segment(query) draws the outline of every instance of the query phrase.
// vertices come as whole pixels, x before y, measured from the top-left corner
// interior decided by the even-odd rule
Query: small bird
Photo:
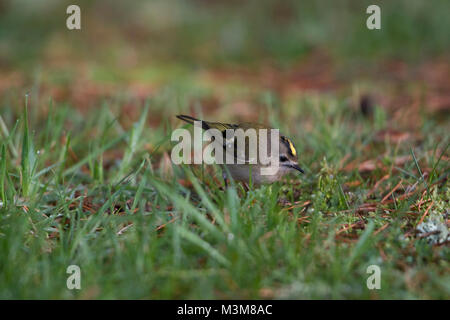
[[[262,184],[271,183],[281,180],[283,176],[293,172],[299,172],[304,173],[304,170],[299,167],[298,162],[298,156],[296,148],[290,139],[280,134],[279,139],[279,162],[276,168],[276,174],[261,174],[261,168],[268,168],[274,165],[271,163],[263,165],[258,158],[255,164],[248,163],[249,155],[248,151],[244,149],[244,154],[237,149],[236,139],[233,140],[227,139],[226,132],[227,129],[234,129],[232,130],[242,129],[245,131],[248,129],[255,129],[258,136],[259,129],[267,129],[268,135],[267,141],[270,141],[270,131],[272,128],[259,124],[253,123],[246,123],[232,124],[217,122],[212,122],[200,120],[190,116],[184,115],[177,115],[177,118],[194,125],[194,121],[201,121],[203,130],[216,129],[222,132],[224,152],[229,152],[230,144],[234,149],[234,154],[235,160],[240,155],[244,158],[245,163],[241,164],[236,163],[232,164],[223,164],[228,170],[233,179],[237,181],[258,186]],[[222,175],[227,186],[227,171],[222,167]],[[248,143],[246,138],[245,144],[247,150]]]

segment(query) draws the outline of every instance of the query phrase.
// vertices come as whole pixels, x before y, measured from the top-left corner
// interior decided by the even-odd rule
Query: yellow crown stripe
[[[296,150],[293,145],[291,141],[288,139],[286,140],[288,141],[290,150],[293,155],[296,156]]]

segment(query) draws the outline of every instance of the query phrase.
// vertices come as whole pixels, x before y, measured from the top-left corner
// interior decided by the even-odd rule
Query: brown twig
[[[431,235],[438,234],[442,231],[438,230],[435,230],[433,231],[429,231],[431,232],[424,233],[418,236],[418,238],[425,238]]]
[[[427,208],[425,212],[422,216],[421,219],[420,219],[418,224],[421,224],[424,220],[433,204],[434,204],[434,201],[432,201],[428,208]]]
[[[400,187],[402,182],[403,182],[403,179],[401,179],[397,185],[382,199],[381,203],[384,203],[396,190]]]
[[[387,223],[374,232],[374,235],[376,235],[387,228],[389,225],[389,223]]]
[[[336,232],[336,236],[348,230],[359,226],[360,228],[364,226],[364,222],[363,221],[359,221],[355,223],[350,225],[345,226],[338,231]]]
[[[133,223],[131,223],[127,225],[120,229],[117,233],[117,235],[120,235],[124,232],[129,228],[133,226]]]
[[[298,205],[293,205],[289,207],[285,208],[284,208],[280,211],[290,210],[296,208],[301,208],[306,206],[310,204],[312,202],[309,200],[307,201],[306,201]]]
[[[370,197],[373,193],[378,188],[381,183],[390,177],[389,175],[386,175],[384,176],[379,180],[375,183],[374,187],[367,193],[366,198]]]
[[[156,228],[156,231],[158,231],[162,229],[167,225],[171,223],[172,223],[178,219],[178,217],[176,217],[172,219],[166,223],[161,225]]]

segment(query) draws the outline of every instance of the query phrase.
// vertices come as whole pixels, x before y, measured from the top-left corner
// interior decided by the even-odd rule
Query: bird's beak
[[[290,167],[304,174],[306,172],[296,164],[293,165],[290,165]]]

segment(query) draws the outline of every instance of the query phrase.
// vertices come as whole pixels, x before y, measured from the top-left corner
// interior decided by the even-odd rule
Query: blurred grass
[[[444,0],[424,1],[379,1],[382,11],[382,29],[375,32],[367,29],[365,23],[367,18],[366,9],[373,2],[367,1],[316,1],[312,2],[257,0],[241,2],[235,1],[159,1],[135,1],[130,5],[118,0],[106,1],[78,1],[82,11],[82,31],[70,31],[65,28],[65,9],[71,2],[49,0],[34,2],[24,0],[12,1],[4,0],[0,3],[3,8],[0,21],[0,60],[4,66],[30,66],[38,59],[46,56],[60,58],[62,54],[74,58],[79,56],[92,61],[113,63],[123,54],[133,54],[138,59],[146,57],[153,59],[200,66],[239,63],[257,65],[260,61],[269,60],[284,65],[294,62],[311,51],[320,49],[333,54],[342,63],[354,64],[356,59],[362,64],[373,64],[373,58],[395,57],[415,61],[434,55],[448,54],[450,27],[446,14],[449,8],[448,2]]]
[[[281,298],[448,298],[448,246],[430,246],[425,239],[404,237],[421,217],[428,204],[418,210],[417,205],[423,197],[436,203],[436,209],[448,205],[448,161],[437,161],[450,140],[445,126],[437,125],[423,133],[434,138],[416,146],[417,164],[411,157],[399,171],[393,168],[396,157],[410,154],[409,143],[376,142],[372,120],[360,116],[355,120],[349,109],[338,102],[318,113],[308,107],[310,97],[296,102],[303,115],[298,126],[288,129],[299,150],[301,164],[307,168],[307,174],[300,179],[247,191],[233,185],[224,191],[207,175],[194,168],[195,178],[189,169],[164,171],[162,151],[169,149],[169,128],[158,133],[148,129],[139,129],[146,116],[144,108],[136,125],[123,133],[104,117],[104,108],[92,112],[87,123],[82,117],[73,117],[63,107],[50,111],[51,121],[36,123],[29,129],[34,135],[28,133],[25,115],[10,141],[17,141],[16,148],[31,138],[36,148],[36,174],[23,170],[11,152],[2,157],[2,168],[6,168],[4,205],[0,210],[1,298]],[[367,174],[359,172],[357,167],[348,171],[343,170],[341,160],[348,152],[349,162],[382,157],[385,166]],[[65,286],[65,270],[70,263],[80,265],[82,272],[82,291],[68,291]],[[380,265],[382,272],[382,289],[372,293],[366,287],[366,267],[372,264]],[[52,129],[46,126],[64,127],[69,120],[76,129],[67,134],[46,136]],[[379,202],[401,179],[403,183],[394,203]],[[368,193],[389,168],[394,169],[372,197],[367,198]],[[427,172],[434,166],[437,174],[422,180],[417,172],[418,166]],[[368,201],[379,206],[363,214],[357,208]],[[306,131],[299,128],[313,115],[317,125]],[[400,196],[414,184],[419,191],[406,198]],[[157,153],[148,152],[145,145],[157,145],[164,141]],[[28,172],[29,189],[20,188],[24,173]],[[424,181],[431,187],[432,194],[427,195]],[[358,222],[369,225],[361,231]],[[118,156],[110,156],[111,151],[120,151]],[[376,234],[386,223],[390,226]]]
[[[264,298],[449,299],[449,244],[432,246],[413,231],[426,212],[448,218],[449,185],[448,146],[450,142],[445,75],[446,62],[419,72],[414,68],[445,58],[449,52],[448,1],[382,1],[382,30],[371,32],[365,28],[367,1],[320,1],[304,3],[297,1],[136,1],[131,5],[122,1],[82,1],[82,31],[68,31],[65,27],[65,1],[0,1],[0,139],[1,148],[0,171],[0,298],[63,299],[160,298]],[[307,174],[247,192],[239,184],[221,189],[219,172],[209,167],[173,167],[169,159],[171,130],[180,125],[173,115],[180,113],[196,114],[215,121],[256,120],[278,127],[293,139]],[[66,288],[66,267],[72,263],[81,266],[83,290],[71,291]],[[367,266],[377,264],[382,270],[382,290],[371,291],[366,288]],[[361,111],[360,101],[366,92],[377,97],[364,115]],[[399,182],[400,188],[388,195]]]

